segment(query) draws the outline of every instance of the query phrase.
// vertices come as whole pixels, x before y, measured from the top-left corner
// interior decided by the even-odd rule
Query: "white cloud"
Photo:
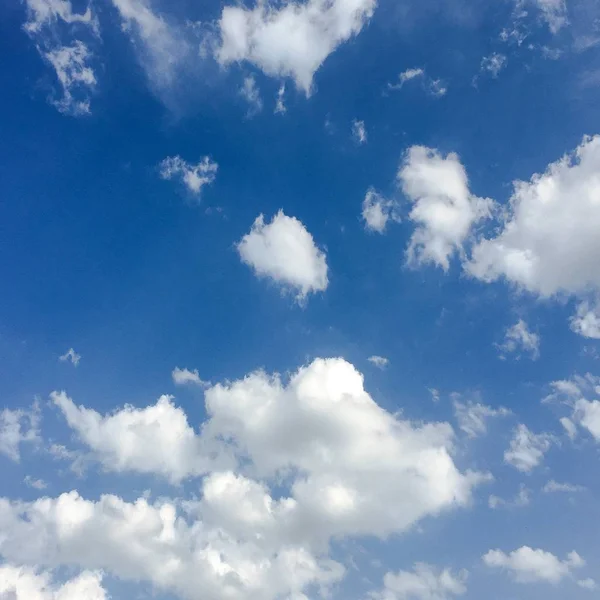
[[[572,571],[585,565],[583,559],[574,551],[569,553],[566,560],[562,561],[551,553],[540,549],[534,549],[524,546],[508,554],[498,550],[491,550],[482,557],[483,561],[489,567],[506,569],[518,583],[545,582],[556,585],[565,578],[572,575]]]
[[[62,98],[52,101],[60,112],[76,116],[90,114],[90,106],[89,91],[93,90],[97,82],[94,71],[89,65],[91,55],[87,46],[83,42],[76,40],[73,45],[58,47],[43,54],[55,70],[59,82],[62,88]],[[78,89],[83,90],[82,99],[76,99]]]
[[[268,75],[275,77],[292,77],[299,88],[309,95],[311,91],[314,75],[329,55],[342,43],[359,33],[374,11],[376,0],[307,0],[303,2],[285,4],[260,2],[251,10],[240,6],[228,6],[223,9],[219,23],[220,43],[216,53],[217,59],[224,65],[234,62],[248,61],[261,69]]]
[[[579,485],[575,485],[567,483],[560,483],[553,480],[549,480],[543,488],[543,493],[553,493],[557,492],[564,493],[576,493],[585,491],[587,489],[584,487]]]
[[[490,73],[493,78],[496,78],[500,72],[506,65],[507,60],[505,55],[497,53],[492,53],[492,54],[483,58],[481,62],[481,71],[484,72]]]
[[[366,128],[364,121],[354,120],[352,124],[352,136],[356,142],[360,145],[365,144],[368,138]]]
[[[398,211],[397,203],[391,200],[387,200],[371,187],[366,194],[362,204],[362,217],[365,222],[365,228],[370,231],[374,231],[380,233],[384,232],[389,221],[400,222]]]
[[[492,509],[496,509],[501,507],[508,508],[521,508],[529,505],[531,501],[531,491],[523,484],[521,484],[519,491],[512,500],[506,500],[494,495],[490,495],[488,501],[488,506]]]
[[[467,592],[466,583],[468,572],[463,570],[455,576],[450,569],[439,570],[429,564],[417,563],[412,571],[400,571],[396,573],[388,572],[384,577],[384,589],[369,595],[374,600],[448,600],[452,597],[461,596]]]
[[[29,487],[34,488],[32,489],[42,490],[47,488],[47,484],[44,480],[40,479],[36,479],[28,475],[24,479],[24,483]]]
[[[490,200],[477,197],[470,193],[466,172],[457,155],[453,153],[444,156],[434,149],[413,145],[407,152],[398,171],[398,180],[406,197],[414,203],[409,217],[416,225],[416,229],[411,238],[406,254],[408,265],[414,265],[433,263],[447,270],[449,266],[449,259],[456,252],[463,253],[463,244],[471,232],[471,228],[481,220],[489,216],[492,204]]]
[[[531,360],[537,360],[539,357],[540,336],[530,331],[526,323],[520,318],[516,324],[508,328],[505,334],[505,341],[497,347],[502,351],[502,356],[507,353],[513,353],[521,351],[529,353]]]
[[[171,396],[161,396],[155,405],[140,409],[128,406],[109,415],[104,416],[92,409],[76,406],[65,392],[53,392],[50,397],[62,412],[69,425],[107,471],[121,472],[128,471],[157,474],[177,483],[184,479],[205,474],[215,466],[210,458],[211,448],[189,425],[185,413],[173,404]]]
[[[39,426],[40,418],[38,405],[34,404],[30,410],[17,409],[13,410],[6,408],[0,412],[0,453],[17,462],[20,460],[20,446],[24,443],[36,443],[40,442]]]
[[[577,437],[577,427],[570,419],[566,417],[561,417],[560,422],[567,434],[570,439],[573,440]]]
[[[218,169],[218,164],[205,155],[196,165],[187,162],[179,156],[165,158],[159,165],[161,177],[166,180],[170,180],[177,176],[191,193],[199,197],[204,186],[212,184],[215,180]]]
[[[583,337],[595,339],[600,339],[600,305],[590,306],[589,302],[581,302],[577,308],[576,315],[571,318],[571,329]]]
[[[506,463],[511,465],[522,472],[530,472],[542,462],[545,454],[550,448],[552,441],[552,437],[547,434],[535,434],[528,429],[524,424],[519,424],[515,431],[509,447],[504,454],[504,459]]]
[[[287,110],[285,104],[285,90],[286,92],[285,84],[281,84],[278,90],[276,100],[276,105],[274,111],[275,114],[284,114]]]
[[[556,33],[562,28],[568,24],[567,7],[566,0],[532,0],[541,12],[543,18],[546,22],[551,32]]]
[[[0,598],[7,600],[108,600],[108,595],[101,585],[102,577],[100,573],[84,571],[77,576],[61,584],[53,583],[51,573],[38,571],[28,567],[21,567],[5,564],[0,566]]]
[[[389,359],[385,357],[374,355],[370,357],[369,356],[368,361],[375,365],[377,367],[383,370],[384,369],[389,365]]]
[[[455,416],[459,424],[459,428],[471,438],[475,438],[485,434],[487,431],[487,425],[486,421],[491,418],[510,415],[512,413],[507,409],[503,407],[495,409],[481,403],[475,403],[471,401],[465,403],[455,400],[453,404],[454,408]]]
[[[263,107],[262,100],[254,76],[249,76],[244,78],[244,82],[240,90],[240,94],[249,105],[248,114],[249,117],[254,115],[261,111]]]
[[[424,89],[430,94],[436,97],[443,97],[447,92],[447,88],[444,82],[440,79],[434,79],[428,76],[425,70],[421,68],[411,68],[399,74],[397,84],[388,83],[388,90],[397,90],[402,89],[407,82],[414,80],[420,80]]]
[[[90,97],[97,83],[95,74],[91,64],[93,56],[87,44],[79,39],[74,39],[72,33],[77,30],[81,35],[87,28],[94,36],[99,34],[98,21],[88,5],[84,13],[75,13],[69,0],[26,0],[27,20],[23,27],[34,42],[40,54],[53,68],[63,93],[59,99],[50,97],[50,101],[61,113],[76,116],[90,114]],[[63,25],[69,26],[64,30]]]
[[[112,495],[103,495],[96,501],[85,500],[76,491],[30,502],[0,500],[0,556],[12,562],[49,568],[67,566],[104,571],[124,580],[149,582],[157,589],[191,600],[197,598],[230,600],[297,598],[317,587],[326,596],[329,587],[344,576],[344,568],[328,556],[332,538],[367,535],[384,537],[410,529],[420,520],[469,504],[473,487],[486,479],[482,474],[459,472],[452,458],[453,429],[446,423],[412,423],[379,407],[364,389],[362,375],[343,359],[317,359],[285,379],[256,370],[242,379],[210,387],[205,394],[207,418],[198,437],[189,429],[185,415],[165,398],[145,409],[124,408],[103,417],[93,410],[75,407],[65,394],[52,394],[69,424],[105,467],[166,475],[175,483],[191,473],[200,475],[203,471],[192,458],[198,455],[212,467],[201,482],[201,498],[184,501],[164,499],[151,503],[143,497],[131,503]],[[414,571],[434,594],[460,589],[461,578],[420,567]],[[234,452],[238,473],[218,467]],[[402,592],[402,574],[392,576],[392,580]],[[270,492],[267,481],[278,485],[277,499]],[[197,437],[204,442],[198,452]]]
[[[316,246],[312,236],[298,219],[286,216],[281,209],[267,225],[262,214],[255,220],[249,233],[245,235],[237,245],[237,249],[243,262],[251,267],[259,277],[268,277],[285,288],[297,291],[297,299],[303,302],[309,293],[324,291],[328,285],[328,270],[325,254]]]
[[[173,85],[178,71],[184,59],[189,55],[190,47],[188,42],[181,29],[167,22],[164,18],[153,11],[150,3],[146,0],[112,0],[113,4],[118,11],[122,21],[123,30],[127,32],[135,48],[140,62],[146,73],[151,85],[158,91],[169,89]]]
[[[577,581],[577,585],[582,588],[585,589],[589,590],[593,590],[597,589],[597,585],[594,579],[590,578],[585,578],[587,579],[579,580]]]
[[[197,368],[192,371],[186,368],[175,367],[175,368],[172,372],[172,376],[173,382],[177,385],[196,385],[202,387],[209,385],[209,382],[203,381],[200,377]]]
[[[72,347],[67,352],[59,357],[59,360],[63,362],[70,362],[76,367],[79,363],[81,359],[81,355],[76,352]]]
[[[575,152],[549,165],[545,173],[534,175],[529,182],[520,181],[514,182],[514,191],[497,236],[479,241],[472,250],[472,259],[465,267],[471,275],[488,282],[504,277],[511,283],[543,297],[548,297],[559,293],[578,294],[600,289],[600,271],[597,267],[600,257],[600,204],[597,200],[600,190],[600,136],[585,138]]]

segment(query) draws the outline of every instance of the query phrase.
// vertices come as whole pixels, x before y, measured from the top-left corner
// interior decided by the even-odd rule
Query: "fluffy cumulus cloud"
[[[108,595],[102,586],[102,577],[100,573],[85,571],[72,579],[60,584],[54,582],[51,573],[37,571],[31,568],[6,565],[0,566],[0,598],[8,600],[108,600]]]
[[[482,557],[483,561],[488,567],[505,569],[518,583],[544,582],[552,584],[558,584],[564,579],[571,576],[573,570],[583,567],[586,562],[574,551],[570,552],[563,562],[552,553],[539,549],[534,549],[524,546],[507,554],[500,550],[491,550]]]
[[[22,444],[27,443],[34,444],[41,441],[39,429],[40,416],[37,404],[34,404],[30,410],[17,409],[13,410],[5,408],[0,412],[0,453],[17,462],[20,460],[20,449]]]
[[[586,300],[577,307],[576,313],[571,320],[571,327],[573,331],[586,338],[600,339],[600,304],[590,305]]]
[[[456,252],[463,253],[463,244],[471,232],[473,226],[490,215],[492,204],[490,200],[477,197],[470,192],[466,172],[457,155],[453,153],[444,156],[437,150],[420,146],[412,146],[406,153],[398,173],[398,180],[404,194],[413,204],[408,218],[415,223],[416,229],[411,238],[406,255],[408,264],[414,266],[431,262],[447,271],[451,256]]]
[[[379,233],[384,233],[389,221],[396,222],[400,221],[397,203],[391,200],[385,198],[371,187],[366,194],[362,204],[362,218],[365,224],[365,229]]]
[[[600,271],[597,267],[600,257],[600,200],[600,136],[586,137],[574,152],[549,165],[544,173],[535,175],[528,181],[519,181],[514,184],[514,191],[498,234],[488,239],[482,239],[473,248],[471,261],[467,265],[468,272],[479,279],[490,282],[502,278],[528,291],[546,297],[561,293],[568,294],[580,294],[600,289]]]
[[[89,409],[76,407],[63,393],[52,395],[73,430],[106,468],[159,474],[176,483],[190,473],[206,475],[201,482],[201,497],[187,501],[163,499],[153,502],[143,498],[130,502],[109,494],[90,501],[73,492],[29,502],[0,499],[0,556],[11,563],[48,568],[70,565],[93,571],[101,570],[126,580],[149,582],[158,589],[189,599],[271,599],[300,596],[310,588],[320,588],[323,593],[345,575],[343,566],[329,557],[330,540],[346,536],[371,535],[383,537],[406,530],[420,520],[468,504],[473,487],[485,478],[479,474],[459,471],[452,458],[452,428],[446,423],[411,423],[379,407],[364,389],[362,375],[343,359],[317,359],[286,379],[258,371],[236,381],[216,385],[205,391],[207,418],[198,436],[188,427],[186,417],[165,398],[145,409],[124,408],[104,417]],[[418,564],[413,573],[390,575],[385,585],[399,598],[436,598],[461,593],[462,578]],[[281,485],[277,498],[269,488],[269,481]],[[229,468],[223,464],[233,458]]]
[[[42,57],[52,66],[61,89],[61,93],[51,95],[50,102],[62,113],[74,116],[90,114],[90,97],[97,83],[95,73],[91,64],[93,57],[88,44],[79,38],[85,36],[93,38],[99,34],[97,19],[89,6],[82,12],[76,12],[69,0],[26,0],[27,20],[23,27],[34,42]]]
[[[467,590],[466,583],[468,572],[462,571],[456,575],[449,569],[439,570],[429,564],[417,563],[412,571],[400,571],[396,573],[387,573],[384,577],[384,587],[381,591],[371,594],[372,600],[448,600],[465,594]]]
[[[511,465],[522,472],[529,473],[543,461],[545,453],[549,450],[553,440],[551,436],[545,433],[535,434],[528,429],[524,424],[519,424],[515,430],[508,449],[504,452],[504,459],[506,463]]]
[[[254,8],[246,8],[242,6],[226,6],[223,10],[218,24],[220,39],[216,54],[218,60],[223,64],[245,61],[250,62],[272,77],[291,77],[298,87],[308,95],[311,91],[314,74],[333,51],[341,44],[360,32],[375,10],[376,0],[307,0],[303,2],[278,3],[266,1],[258,2]]]
[[[106,470],[118,472],[130,471],[156,474],[177,482],[189,477],[202,475],[211,469],[210,448],[188,423],[185,413],[173,404],[170,396],[163,396],[153,405],[140,409],[128,406],[109,415],[102,415],[92,409],[77,405],[63,392],[53,392],[51,398],[80,440],[92,453],[91,457],[99,461]]]
[[[177,156],[165,158],[159,165],[161,179],[170,180],[174,178],[179,178],[190,193],[199,197],[204,186],[212,184],[215,180],[218,169],[218,164],[205,155],[197,164],[189,163],[177,155]]]
[[[249,233],[245,235],[237,245],[237,249],[243,262],[250,266],[259,277],[267,277],[286,289],[296,292],[298,301],[304,301],[308,294],[325,290],[328,285],[328,269],[325,255],[316,245],[312,236],[300,220],[286,215],[280,210],[273,218],[270,223],[266,223],[262,214],[255,220]]]
[[[506,330],[504,342],[497,347],[501,353],[501,357],[505,357],[506,354],[515,353],[520,357],[520,352],[527,353],[533,361],[539,359],[540,336],[529,330],[527,323],[520,318],[515,324]]]
[[[487,421],[491,418],[510,415],[510,411],[503,407],[496,409],[478,402],[476,403],[469,401],[464,403],[456,399],[453,404],[455,415],[460,429],[470,438],[475,438],[484,435],[487,431]]]

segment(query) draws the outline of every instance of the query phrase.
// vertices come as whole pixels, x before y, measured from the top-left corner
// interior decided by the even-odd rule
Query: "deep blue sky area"
[[[284,386],[298,369],[318,358],[342,358],[364,374],[365,389],[381,408],[416,427],[447,421],[456,433],[448,453],[459,472],[489,473],[488,481],[475,485],[467,502],[438,500],[407,525],[391,526],[385,535],[358,526],[373,517],[356,515],[354,525],[332,526],[328,556],[346,566],[346,576],[333,584],[333,598],[404,600],[593,598],[600,560],[596,534],[600,427],[583,417],[576,396],[541,401],[553,392],[552,382],[598,372],[600,328],[579,336],[572,317],[584,301],[600,320],[598,263],[586,277],[585,289],[560,288],[547,295],[505,273],[492,282],[469,274],[467,265],[478,240],[495,238],[510,219],[514,180],[527,182],[600,131],[600,9],[590,0],[449,1],[331,0],[339,14],[356,4],[355,35],[340,35],[312,74],[312,91],[307,95],[295,75],[294,33],[272,40],[267,59],[251,52],[230,63],[222,59],[225,6],[251,11],[253,3],[126,0],[94,0],[89,6],[92,21],[72,22],[69,17],[86,13],[87,3],[63,0],[2,1],[0,7],[0,396],[5,411],[0,421],[0,496],[32,502],[73,490],[93,501],[110,492],[131,503],[144,494],[152,501],[201,502],[203,482],[196,474],[175,482],[163,469],[118,462],[133,448],[106,451],[118,428],[87,436],[49,396],[64,389],[76,404],[113,417],[128,404],[142,411],[170,393],[199,437],[211,386],[241,379],[257,369],[281,374]],[[427,194],[410,193],[398,173],[411,148],[432,148],[443,158],[454,152],[468,179],[468,195],[494,201],[493,215],[474,223],[450,250],[448,266],[424,260],[411,263],[406,252],[419,225],[410,210]],[[236,246],[261,213],[268,224],[279,211],[296,218],[327,262],[327,285],[301,298],[292,275],[263,273]],[[18,534],[0,509],[0,594],[13,591],[7,565],[27,565],[52,570],[56,586],[83,571],[103,570],[107,598],[196,598],[187,587],[147,575],[151,567],[112,568],[98,550],[93,559],[25,558],[1,542]],[[553,227],[600,221],[600,152],[588,170],[548,182],[548,198],[522,240],[561,239]],[[94,73],[95,85],[59,82],[60,70],[43,56],[79,41],[88,49],[85,66]],[[161,177],[161,161],[177,155],[193,167],[205,156],[219,165],[215,178],[197,193],[178,177]],[[320,597],[326,592],[314,582],[289,588],[280,575],[267,594],[240,587],[232,599]],[[434,575],[421,585],[384,580],[384,573],[413,572],[413,563],[426,563],[437,573],[448,567],[456,584]],[[520,468],[506,455],[521,423],[533,434],[523,452],[542,447],[532,466]],[[368,226],[362,202],[372,187],[392,210],[384,231]],[[335,34],[336,20],[307,34],[307,55]],[[298,497],[298,488],[278,488],[277,478],[239,469],[272,489],[275,497]],[[205,384],[177,386],[173,368],[195,369]],[[263,2],[254,17],[275,20],[289,2]],[[468,407],[484,424],[471,436],[456,405]],[[600,387],[579,383],[579,394],[592,414]],[[39,422],[26,440],[26,416],[37,398]],[[8,433],[9,412],[22,419],[17,442]],[[505,553],[506,563],[493,565],[482,556],[496,548]],[[541,552],[545,568],[532,566],[522,548]],[[552,202],[573,205],[568,217],[554,217]],[[310,482],[312,470],[302,460],[289,466]],[[297,0],[297,16],[305,4],[325,13],[327,2]],[[559,418],[574,421],[580,433],[570,440]],[[62,76],[81,77],[83,63],[70,63]],[[541,491],[550,480],[573,486],[567,491]],[[62,444],[74,453],[57,461],[51,444]],[[284,85],[285,113],[274,113],[277,92]],[[509,331],[521,321],[527,332],[511,344]],[[427,484],[443,497],[442,470]],[[168,424],[159,420],[147,439],[166,433]],[[44,490],[25,486],[25,476],[45,481]],[[257,95],[251,100],[239,92],[249,80]],[[278,71],[265,66],[279,51],[283,57]],[[366,140],[352,135],[355,122],[364,124]],[[302,259],[297,248],[283,262],[289,267]],[[488,56],[500,60],[497,72],[485,67]],[[401,73],[422,69],[400,86]],[[51,15],[44,21],[34,7],[45,6]],[[81,360],[60,359],[71,347]],[[405,502],[378,491],[384,503]],[[451,202],[453,192],[440,191],[440,202]],[[567,259],[555,269],[580,269]],[[373,474],[364,477],[364,486],[378,486]],[[586,566],[565,557],[574,549]],[[441,172],[428,185],[445,186]],[[590,241],[589,262],[600,249]],[[174,432],[168,451],[182,439]],[[254,422],[252,411],[239,419]]]

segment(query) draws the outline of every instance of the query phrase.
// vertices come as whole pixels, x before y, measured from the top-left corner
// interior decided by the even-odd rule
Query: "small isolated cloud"
[[[210,384],[204,381],[200,378],[197,368],[192,371],[186,368],[175,367],[175,368],[172,372],[172,378],[173,382],[177,385],[194,385],[204,387]]]
[[[355,141],[360,145],[366,144],[368,138],[366,128],[364,121],[354,120],[352,124],[352,136]]]
[[[304,2],[290,3],[260,2],[252,9],[239,5],[224,7],[218,23],[219,41],[215,56],[222,65],[245,61],[252,63],[270,77],[291,77],[299,88],[307,94],[311,93],[314,74],[333,51],[341,44],[360,32],[375,10],[377,0],[333,0],[326,2],[319,0],[305,0]]]
[[[386,368],[389,364],[389,360],[388,358],[376,355],[374,355],[368,358],[369,363],[370,362],[378,368],[382,370]]]
[[[576,313],[570,320],[571,329],[576,333],[584,337],[594,339],[600,339],[600,304],[596,303],[593,307],[586,300],[578,305]]]
[[[521,352],[527,353],[532,360],[538,360],[540,353],[539,349],[540,343],[540,336],[530,331],[525,321],[520,319],[516,324],[508,328],[505,334],[505,338],[503,343],[497,346],[500,351],[500,355],[503,359],[507,353],[516,353],[519,359]]]
[[[536,5],[540,12],[543,19],[547,24],[552,33],[557,33],[569,23],[568,18],[566,0],[530,0]],[[523,3],[523,0],[519,0],[517,1]]]
[[[16,566],[9,564],[1,564],[0,569],[0,598],[7,600],[110,600],[107,592],[102,586],[102,576],[101,572],[83,571],[73,578],[61,583],[54,582],[52,572],[25,566]]]
[[[300,220],[286,216],[281,209],[273,218],[271,222],[266,224],[262,214],[255,220],[249,233],[245,235],[237,245],[237,249],[243,262],[251,267],[258,277],[267,277],[283,287],[297,292],[297,301],[304,301],[308,294],[326,290],[328,283],[328,269],[325,255],[316,245],[312,236]]]
[[[550,435],[544,433],[540,434],[534,434],[523,424],[519,424],[515,430],[509,447],[504,454],[504,461],[518,470],[522,472],[529,473],[543,461],[545,453],[549,450],[553,439]]]
[[[585,491],[587,489],[583,486],[570,484],[568,483],[559,483],[554,480],[550,480],[544,485],[543,490],[544,493],[577,493]]]
[[[526,545],[508,554],[498,550],[490,550],[481,558],[488,567],[506,570],[516,582],[521,583],[544,582],[556,585],[566,578],[572,576],[572,571],[585,565],[585,561],[574,551],[568,554],[566,560],[562,561],[551,553],[540,549],[532,549]]]
[[[255,115],[261,111],[263,107],[263,105],[259,90],[256,84],[255,76],[249,76],[244,78],[244,82],[240,90],[240,95],[242,96],[249,106],[247,116],[250,117]]]
[[[92,67],[93,54],[86,43],[79,38],[87,35],[91,40],[99,34],[98,21],[89,6],[81,13],[74,12],[73,6],[69,0],[25,0],[27,11],[27,20],[23,28],[35,44],[41,56],[54,70],[61,89],[60,94],[52,94],[48,100],[63,114],[74,116],[86,115],[90,113],[90,99],[97,83],[95,73]]]
[[[389,221],[399,222],[400,218],[398,212],[398,207],[396,202],[385,198],[371,187],[366,194],[362,204],[362,217],[365,223],[365,229],[383,234]]]
[[[519,491],[513,499],[507,500],[494,495],[490,495],[488,501],[488,506],[492,509],[505,508],[509,509],[514,508],[522,508],[528,506],[531,501],[531,491],[523,484],[521,484]]]
[[[59,357],[59,360],[63,362],[71,362],[73,366],[77,367],[82,357],[71,347],[67,352]]]
[[[402,89],[404,85],[408,82],[415,80],[421,81],[423,88],[429,94],[436,97],[443,97],[447,92],[447,88],[444,82],[440,79],[434,79],[428,76],[425,70],[421,68],[411,68],[399,74],[397,84],[388,83],[387,90],[397,90]]]
[[[487,420],[497,417],[506,416],[512,414],[509,410],[503,407],[496,409],[481,403],[476,403],[469,401],[465,403],[455,400],[453,404],[455,414],[459,427],[468,437],[473,438],[479,437],[483,435],[487,432]]]
[[[450,257],[456,252],[464,254],[463,244],[471,232],[472,226],[491,215],[492,200],[477,197],[470,192],[466,172],[457,155],[453,153],[444,156],[437,150],[421,146],[412,146],[405,154],[398,172],[398,181],[404,194],[414,205],[408,217],[417,227],[411,237],[406,254],[406,261],[409,266],[417,266],[432,263],[447,271]]]
[[[34,488],[32,489],[42,490],[47,488],[47,484],[44,480],[40,479],[36,479],[28,475],[24,479],[24,483],[29,487]]]
[[[577,581],[577,585],[582,588],[588,590],[595,590],[597,589],[597,585],[594,579],[590,578],[585,578],[587,579],[579,580]]]
[[[281,84],[278,90],[276,98],[276,103],[274,111],[275,114],[284,114],[287,110],[285,103],[285,90],[286,92],[285,84]]]
[[[447,568],[442,570],[424,563],[416,563],[411,571],[387,572],[384,577],[384,586],[382,590],[370,593],[371,600],[446,600],[463,595],[467,592],[466,583],[469,571],[463,570],[456,574]]]
[[[570,418],[565,417],[560,418],[560,422],[568,436],[573,441],[577,436],[577,427]]]
[[[36,402],[29,410],[19,409],[12,410],[5,407],[0,413],[0,454],[3,454],[15,462],[20,462],[20,448],[23,443],[31,443],[35,444],[41,441],[39,429],[40,417],[38,404]]]
[[[480,69],[482,73],[489,73],[493,78],[497,78],[499,73],[506,65],[507,59],[505,55],[498,53],[492,53],[491,55],[487,56],[482,59]]]
[[[203,187],[212,184],[215,180],[218,169],[218,164],[205,155],[196,165],[187,162],[177,155],[177,156],[165,158],[159,165],[161,179],[170,180],[176,177],[179,178],[186,187],[188,191],[197,197],[200,197]]]
[[[439,402],[440,398],[440,393],[438,389],[434,388],[428,388],[429,393],[430,392],[433,402]]]

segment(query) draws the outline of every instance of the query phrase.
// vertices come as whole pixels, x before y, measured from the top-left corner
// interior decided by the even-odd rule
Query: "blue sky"
[[[351,0],[241,3],[140,0],[28,0],[0,5],[1,111],[0,295],[0,468],[0,599],[35,600],[334,598],[396,600],[591,598],[599,587],[600,552],[595,535],[600,407],[600,136],[599,82],[600,8],[589,0],[508,0],[501,2]]]

